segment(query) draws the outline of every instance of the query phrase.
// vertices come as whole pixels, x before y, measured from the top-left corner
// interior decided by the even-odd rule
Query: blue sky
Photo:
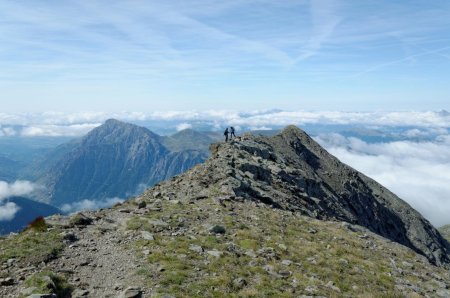
[[[80,111],[135,111],[205,109],[224,109],[241,110],[279,108],[284,109],[369,111],[374,110],[431,110],[450,109],[450,2],[446,0],[374,1],[313,0],[309,1],[258,1],[236,0],[222,1],[120,1],[0,0],[0,100],[3,112]]]

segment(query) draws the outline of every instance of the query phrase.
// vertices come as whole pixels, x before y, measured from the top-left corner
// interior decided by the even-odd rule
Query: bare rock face
[[[250,200],[320,219],[344,221],[362,226],[386,238],[404,245],[425,256],[431,263],[441,266],[450,266],[449,252],[450,245],[428,221],[409,205],[377,182],[341,162],[329,153],[303,131],[294,126],[289,126],[276,136],[268,137],[245,135],[231,142],[211,145],[212,156],[203,164],[197,166],[186,173],[161,184],[150,190],[153,195],[156,190],[162,197],[174,197],[178,200],[193,201],[210,197],[220,197],[224,200]]]

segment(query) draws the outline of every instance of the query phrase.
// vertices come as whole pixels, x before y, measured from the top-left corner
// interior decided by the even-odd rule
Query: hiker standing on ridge
[[[230,139],[233,139],[233,137],[236,138],[235,131],[235,129],[232,125],[230,128],[231,134],[230,135]]]
[[[229,131],[228,127],[227,127],[224,132],[225,140],[226,143],[228,141]]]

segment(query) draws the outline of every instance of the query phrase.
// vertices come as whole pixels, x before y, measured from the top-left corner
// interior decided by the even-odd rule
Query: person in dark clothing
[[[226,143],[228,140],[229,135],[229,131],[228,127],[227,127],[224,132],[225,140]]]
[[[235,129],[232,125],[230,128],[230,139],[233,139],[233,137],[236,138],[235,131]]]

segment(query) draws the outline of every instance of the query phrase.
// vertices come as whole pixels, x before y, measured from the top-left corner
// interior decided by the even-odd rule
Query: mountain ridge
[[[443,265],[450,263],[448,255],[449,244],[429,222],[404,201],[372,179],[344,164],[330,154],[303,131],[294,126],[289,126],[280,133],[272,137],[245,135],[232,142],[211,145],[212,157],[181,176],[182,186],[177,191],[177,196],[189,197],[202,192],[202,188],[208,188],[217,184],[223,195],[259,201],[282,209],[289,210],[320,219],[345,221],[363,226],[380,235],[409,247],[424,255],[434,264]],[[162,182],[163,185],[173,182]]]
[[[289,127],[274,137],[244,135],[231,142],[212,144],[210,158],[186,172],[159,183],[139,196],[109,208],[63,216],[49,216],[39,229],[29,229],[16,236],[0,239],[0,263],[4,269],[2,282],[9,285],[0,289],[0,297],[25,297],[32,293],[68,292],[74,297],[226,297],[302,297],[306,296],[339,297],[448,297],[450,279],[446,243],[434,228],[408,205],[379,184],[339,161],[298,128]]]

